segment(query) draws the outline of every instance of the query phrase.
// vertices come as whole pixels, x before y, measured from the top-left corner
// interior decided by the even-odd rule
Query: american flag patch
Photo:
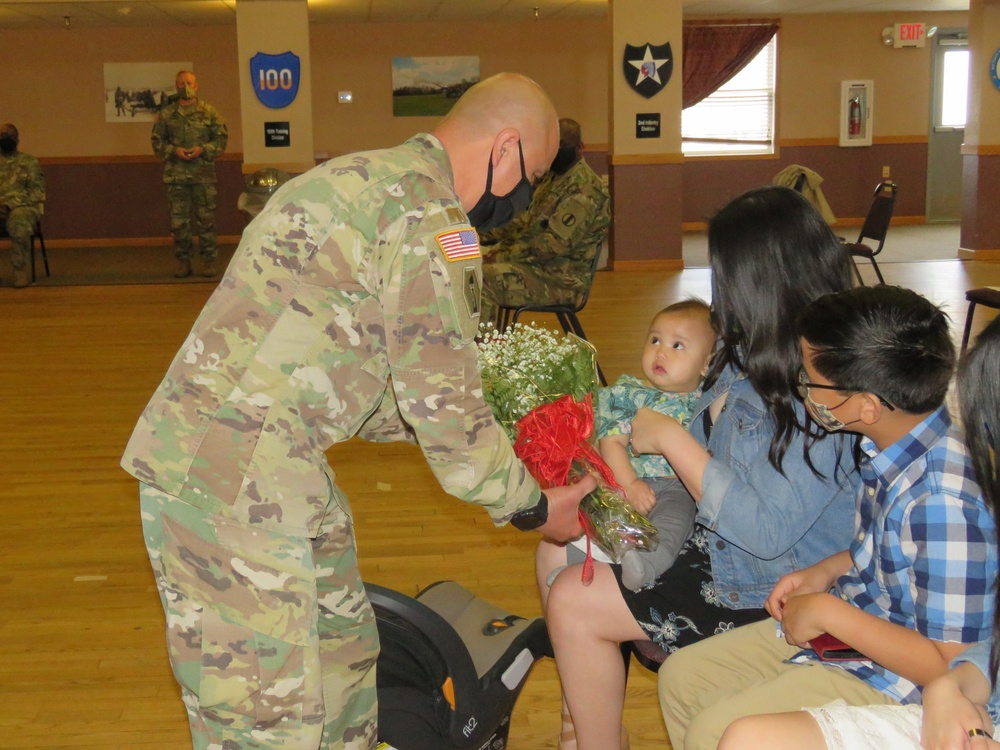
[[[480,251],[477,233],[472,229],[460,229],[442,233],[436,236],[437,241],[448,261],[452,262],[472,258],[480,257]]]

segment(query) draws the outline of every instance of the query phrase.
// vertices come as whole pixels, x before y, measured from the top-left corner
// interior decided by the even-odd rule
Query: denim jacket
[[[847,549],[854,529],[855,499],[861,482],[852,457],[852,435],[832,434],[814,444],[810,453],[813,464],[827,479],[819,479],[806,464],[802,451],[804,435],[797,430],[783,458],[783,475],[769,463],[768,454],[775,427],[760,396],[745,377],[730,366],[696,404],[689,432],[710,451],[711,457],[703,475],[702,498],[698,504],[697,521],[708,530],[708,545],[714,581],[722,604],[734,609],[761,607],[779,577]],[[702,413],[728,390],[726,403],[706,438]],[[795,409],[800,419],[807,419],[803,405],[795,400]]]

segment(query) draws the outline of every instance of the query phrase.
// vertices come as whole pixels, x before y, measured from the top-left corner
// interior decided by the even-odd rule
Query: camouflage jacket
[[[507,225],[483,235],[483,244],[496,243],[485,249],[486,261],[521,263],[529,264],[536,273],[550,279],[558,279],[566,289],[588,284],[594,253],[599,252],[610,222],[610,204],[609,193],[602,180],[582,158],[561,176],[549,171],[536,189],[530,207]]]
[[[19,151],[9,156],[0,154],[0,206],[6,206],[10,208],[25,207],[37,208],[41,206],[45,199],[45,182],[38,158]]]
[[[456,198],[448,155],[435,137],[422,134],[393,149],[348,155],[329,161],[283,185],[246,230],[232,262],[146,408],[130,440],[121,465],[135,477],[199,507],[287,533],[315,535],[331,501],[347,506],[323,452],[356,434],[368,440],[416,440],[443,489],[461,499],[485,506],[497,523],[538,502],[540,489],[514,454],[483,398],[475,357],[481,268],[477,238]]]
[[[185,106],[176,100],[172,100],[161,108],[152,130],[151,141],[154,153],[165,161],[163,180],[167,183],[215,183],[216,179],[214,160],[224,152],[228,141],[228,130],[223,118],[213,106],[199,99],[194,104]],[[178,159],[174,152],[177,147],[192,148],[200,145],[204,152],[196,159],[189,161]]]

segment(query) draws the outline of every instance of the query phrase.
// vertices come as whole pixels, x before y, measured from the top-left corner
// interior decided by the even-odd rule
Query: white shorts
[[[821,707],[805,709],[817,722],[823,734],[828,750],[908,750],[921,750],[922,705],[876,705],[861,707],[849,706],[841,699]],[[1000,730],[994,728],[994,740],[1000,735]]]

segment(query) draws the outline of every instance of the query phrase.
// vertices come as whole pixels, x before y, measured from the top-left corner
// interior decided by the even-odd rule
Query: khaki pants
[[[674,750],[715,750],[723,732],[732,721],[743,716],[796,710],[824,705],[839,698],[854,706],[878,704],[898,705],[898,702],[842,669],[821,664],[788,664],[784,662],[800,650],[776,635],[776,623],[772,618],[692,644],[671,655],[659,672],[659,700]]]

